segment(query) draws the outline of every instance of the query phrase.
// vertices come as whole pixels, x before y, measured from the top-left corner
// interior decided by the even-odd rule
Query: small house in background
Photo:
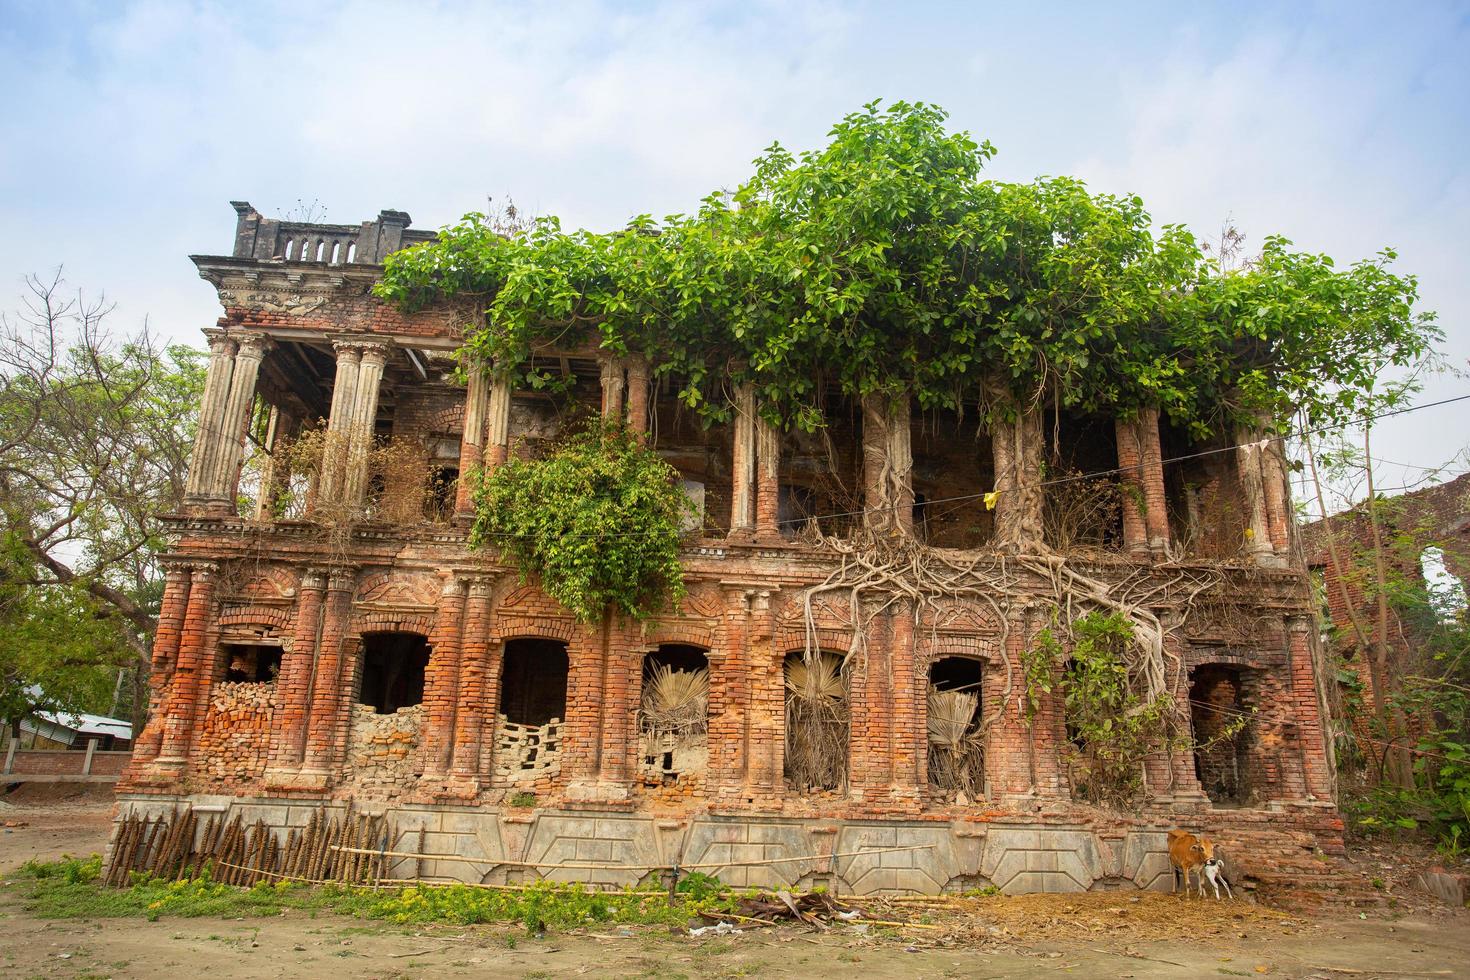
[[[37,711],[21,720],[18,749],[65,749],[86,750],[89,741],[96,741],[96,751],[123,751],[132,749],[132,725],[127,721],[100,715]],[[10,729],[6,726],[7,737]]]

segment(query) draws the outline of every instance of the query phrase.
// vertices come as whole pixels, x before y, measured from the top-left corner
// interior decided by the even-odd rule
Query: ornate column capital
[[[237,357],[249,357],[259,360],[275,346],[275,342],[273,338],[266,334],[258,332],[246,332],[232,331],[231,335],[237,344]]]
[[[329,592],[351,592],[355,584],[357,571],[355,567],[338,566],[329,570],[327,576],[327,588]]]
[[[305,569],[302,574],[299,589],[306,590],[324,591],[331,572],[330,568],[313,566]]]
[[[215,561],[191,559],[180,563],[182,567],[186,567],[192,574],[196,581],[207,581],[217,576],[220,570],[220,564]]]
[[[362,363],[380,366],[385,365],[393,346],[391,342],[381,341],[364,341],[357,345],[359,350]]]
[[[336,337],[331,339],[332,344],[338,361],[347,360],[358,361],[362,354],[362,344],[355,338]]]

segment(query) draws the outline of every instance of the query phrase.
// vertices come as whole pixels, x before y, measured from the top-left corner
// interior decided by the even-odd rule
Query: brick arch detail
[[[360,637],[364,634],[374,632],[406,632],[419,634],[428,640],[432,633],[434,619],[432,615],[419,613],[384,611],[375,611],[367,614],[354,616],[349,635],[355,637]]]
[[[926,674],[935,661],[948,657],[955,657],[978,660],[988,667],[1001,659],[998,643],[993,639],[959,635],[941,635],[932,639],[926,638],[917,645],[915,660],[916,672]]]
[[[267,626],[281,633],[283,637],[289,636],[292,616],[292,611],[274,606],[247,605],[227,607],[219,616],[217,626],[222,630],[228,627],[249,626]]]
[[[817,649],[845,656],[851,641],[850,633],[845,630],[819,626],[815,634]],[[778,656],[782,663],[790,653],[802,653],[806,645],[807,634],[805,630],[785,629],[777,631],[774,638],[774,647],[779,651]]]
[[[429,419],[427,432],[437,434],[451,434],[462,433],[465,405],[461,402],[441,410]]]
[[[1259,671],[1264,669],[1257,659],[1249,655],[1212,651],[1201,655],[1201,659],[1186,658],[1185,672],[1193,671],[1198,668],[1212,666],[1222,666]]]
[[[576,640],[577,624],[569,618],[559,619],[518,615],[498,616],[490,633],[492,639],[503,642],[519,639],[546,639],[562,641],[570,645]]]
[[[673,621],[662,623],[649,640],[650,648],[648,652],[652,652],[657,646],[665,644],[680,644],[700,647],[707,653],[717,648],[716,630],[701,623]]]

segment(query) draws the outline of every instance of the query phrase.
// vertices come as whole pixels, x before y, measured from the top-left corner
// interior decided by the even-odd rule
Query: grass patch
[[[70,858],[52,862],[28,862],[11,886],[22,893],[28,910],[43,918],[117,918],[140,917],[155,921],[163,917],[254,917],[278,915],[287,910],[322,911],[398,924],[465,924],[518,922],[531,934],[601,923],[681,925],[703,911],[734,911],[734,898],[709,894],[707,888],[679,895],[671,907],[666,896],[590,890],[581,884],[536,883],[521,891],[486,890],[467,886],[371,888],[331,885],[313,887],[284,881],[243,888],[213,882],[207,865],[197,878],[169,882],[136,873],[129,887],[114,889],[100,884],[101,858],[97,854],[86,860]]]

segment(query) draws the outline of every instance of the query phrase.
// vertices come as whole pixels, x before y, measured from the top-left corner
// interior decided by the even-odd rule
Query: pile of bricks
[[[349,746],[349,754],[344,783],[350,785],[358,798],[392,800],[406,794],[416,786],[421,772],[420,734],[424,712],[422,704],[403,708],[391,714],[377,714],[371,705],[354,705]]]
[[[560,757],[562,721],[554,718],[542,727],[509,722],[504,715],[497,715],[495,760],[497,775],[503,781],[516,784],[531,783],[560,772]]]
[[[264,771],[274,715],[278,703],[276,683],[223,682],[215,685],[211,693],[209,707],[198,735],[198,767],[211,783],[236,786],[257,780]]]

